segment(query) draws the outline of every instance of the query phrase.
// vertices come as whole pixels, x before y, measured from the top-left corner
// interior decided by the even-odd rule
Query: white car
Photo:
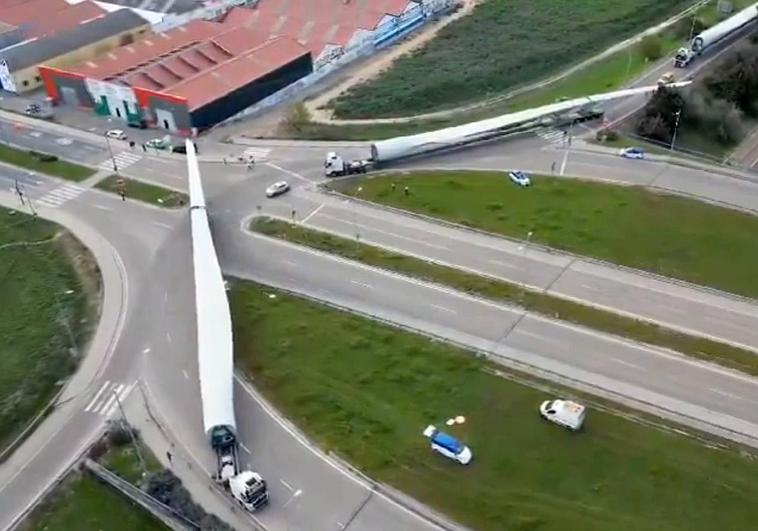
[[[510,181],[519,186],[526,187],[530,186],[531,180],[528,174],[522,171],[518,170],[509,172]]]
[[[423,435],[430,439],[432,449],[440,454],[461,464],[466,465],[472,460],[472,453],[470,449],[453,436],[439,431],[435,426],[430,425],[423,431]]]
[[[105,135],[109,138],[120,140],[125,140],[127,139],[127,135],[125,134],[123,130],[116,129],[112,129],[107,131],[106,131]]]
[[[645,159],[645,152],[643,149],[636,147],[629,147],[627,148],[622,148],[619,152],[619,156],[630,159]]]
[[[573,401],[559,399],[543,401],[539,408],[540,415],[545,419],[573,431],[578,431],[583,425],[586,415],[586,407]]]
[[[272,198],[282,194],[286,193],[290,188],[289,184],[285,181],[280,181],[273,184],[266,188],[266,195],[268,198]]]

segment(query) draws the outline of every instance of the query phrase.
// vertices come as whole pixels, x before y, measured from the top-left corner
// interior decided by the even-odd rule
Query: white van
[[[584,422],[586,414],[586,410],[585,406],[569,400],[556,399],[544,401],[539,408],[540,414],[543,418],[573,431],[578,431],[582,426]]]

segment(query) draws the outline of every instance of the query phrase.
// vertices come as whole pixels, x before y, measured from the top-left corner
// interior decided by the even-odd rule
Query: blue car
[[[423,435],[430,439],[432,449],[450,459],[456,461],[461,464],[466,465],[472,460],[472,453],[469,448],[454,437],[438,430],[432,424],[424,430]]]

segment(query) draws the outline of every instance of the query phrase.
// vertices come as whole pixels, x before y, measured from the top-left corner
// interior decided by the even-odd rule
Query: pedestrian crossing
[[[535,134],[549,143],[555,145],[563,145],[566,140],[566,135],[563,131],[552,128],[543,128],[535,130]]]
[[[267,158],[271,151],[271,148],[261,147],[249,147],[243,152],[245,157],[249,157],[252,156],[254,160],[263,160]]]
[[[114,155],[113,159],[115,159],[116,165],[119,170],[123,169],[134,164],[142,159],[141,155],[127,151],[123,151]],[[107,171],[112,171],[114,170],[112,158],[108,158],[97,165],[99,169]]]
[[[74,184],[65,184],[45,194],[36,201],[39,204],[53,208],[58,207],[70,200],[75,198],[84,193],[87,189]]]
[[[119,404],[124,401],[135,386],[136,382],[128,385],[123,383],[113,382],[106,380],[99,388],[84,410],[85,412],[99,415],[105,417],[110,417],[117,411]]]

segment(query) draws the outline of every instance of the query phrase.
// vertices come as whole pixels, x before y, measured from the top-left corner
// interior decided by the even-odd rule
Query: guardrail
[[[170,528],[178,531],[195,530],[201,529],[200,525],[196,524],[142,490],[91,459],[86,458],[83,463],[84,467],[98,479],[148,511]]]

